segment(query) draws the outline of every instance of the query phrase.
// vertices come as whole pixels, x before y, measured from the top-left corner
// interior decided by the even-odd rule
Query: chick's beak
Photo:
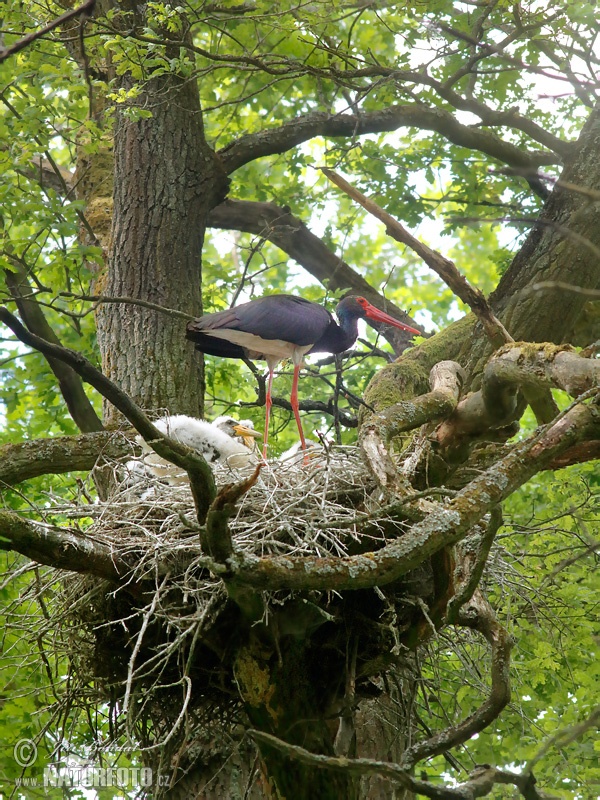
[[[241,436],[246,446],[250,449],[254,449],[254,438],[262,438],[262,432],[256,430],[240,424],[233,427],[237,436]]]

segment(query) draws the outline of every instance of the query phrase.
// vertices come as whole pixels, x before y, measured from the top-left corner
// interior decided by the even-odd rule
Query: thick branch
[[[104,431],[76,436],[69,436],[41,439],[15,444],[10,444],[0,447],[0,483],[10,485],[46,474],[60,474],[75,471],[89,471],[97,464],[98,460],[104,457],[115,459],[132,455],[133,443],[120,434],[113,432]]]
[[[600,437],[600,413],[594,405],[578,404],[557,421],[526,441],[518,443],[510,453],[489,469],[479,475],[443,507],[439,506],[423,521],[413,526],[404,536],[375,552],[341,558],[318,558],[272,557],[246,563],[242,557],[232,559],[233,580],[256,589],[312,589],[333,590],[365,588],[384,585],[398,579],[441,549],[457,542],[495,506],[503,501],[535,474],[544,469],[564,451],[583,440]]]
[[[231,535],[228,526],[228,521],[235,508],[237,501],[256,483],[263,463],[261,462],[247,479],[235,484],[229,484],[222,487],[212,503],[207,515],[205,532],[201,537],[204,548],[211,557],[218,563],[225,563],[233,553],[233,545]]]
[[[370,467],[381,485],[391,487],[397,482],[398,475],[386,445],[393,437],[421,426],[429,422],[450,416],[457,406],[465,376],[462,366],[452,361],[443,361],[435,365],[430,372],[430,384],[432,391],[409,400],[394,404],[379,414],[370,416],[368,423],[363,424],[360,433],[360,443]]]
[[[317,136],[338,137],[353,137],[367,134],[394,131],[401,127],[411,127],[435,131],[454,144],[484,153],[514,168],[535,171],[539,165],[560,163],[560,159],[552,152],[528,152],[503,140],[494,133],[459,123],[451,113],[438,108],[429,108],[420,104],[391,106],[379,111],[357,114],[342,113],[333,115],[323,112],[316,112],[299,117],[277,128],[243,136],[217,153],[227,172],[231,173],[247,163],[262,157],[283,153]]]
[[[452,787],[437,785],[427,781],[416,780],[409,771],[394,763],[362,758],[351,759],[339,756],[330,756],[313,753],[301,746],[291,744],[263,731],[251,730],[248,732],[257,742],[277,749],[290,758],[312,767],[323,768],[359,776],[366,775],[378,775],[387,779],[418,795],[437,800],[471,800],[488,795],[496,784],[511,784],[517,787],[525,800],[544,800],[544,796],[536,792],[534,776],[526,776],[486,766],[475,770],[470,774],[468,782]]]
[[[406,401],[390,406],[378,415],[383,421],[382,432],[387,440],[402,433],[409,431],[429,422],[448,416],[457,406],[463,384],[466,378],[466,374],[462,367],[456,362],[450,361],[440,361],[432,368],[429,379],[431,388],[431,392],[419,396],[410,401]]]
[[[43,524],[30,522],[16,514],[0,510],[0,549],[15,551],[37,562],[61,569],[93,575],[112,581],[117,581],[133,569],[134,563],[129,563],[110,546],[80,533]]]
[[[504,427],[522,412],[518,404],[518,394],[522,389],[528,392],[529,397],[553,387],[562,389],[572,396],[578,396],[600,383],[600,362],[594,359],[583,358],[571,349],[546,343],[513,343],[494,354],[484,369],[481,389],[462,400],[451,417],[440,426],[436,434],[439,444],[444,448],[459,446],[461,437],[478,435],[492,428]]]

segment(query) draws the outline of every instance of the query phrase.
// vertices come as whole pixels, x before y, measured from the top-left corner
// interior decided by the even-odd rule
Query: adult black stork
[[[298,376],[305,354],[322,352],[336,354],[347,350],[356,340],[358,333],[357,321],[360,317],[385,323],[418,335],[419,331],[397,320],[370,304],[364,297],[350,296],[343,299],[336,308],[339,326],[331,313],[321,306],[299,297],[281,294],[260,298],[230,309],[203,316],[188,323],[186,335],[200,351],[207,354],[231,358],[262,359],[267,361],[269,373],[266,397],[266,415],[263,444],[263,458],[266,459],[271,404],[271,390],[274,369],[280,360],[290,358],[294,365],[291,404],[298,428],[303,451],[306,444],[299,413],[298,400]]]

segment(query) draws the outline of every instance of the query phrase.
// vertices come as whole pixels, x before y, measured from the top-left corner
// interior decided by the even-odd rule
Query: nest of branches
[[[144,731],[153,729],[147,740],[157,743],[156,731],[160,729],[165,743],[182,724],[210,732],[218,723],[230,730],[241,711],[231,662],[241,624],[239,607],[229,599],[223,582],[207,568],[207,556],[202,550],[192,495],[187,485],[169,485],[149,475],[140,480],[126,473],[122,464],[112,465],[113,492],[107,501],[53,508],[74,519],[90,543],[109,546],[118,561],[130,563],[131,571],[118,586],[94,577],[69,575],[63,586],[53,621],[55,642],[60,641],[74,668],[71,695],[78,685],[85,702],[109,702],[116,739],[128,729],[132,739],[144,742]],[[402,535],[403,523],[378,512],[376,485],[358,447],[338,447],[313,455],[306,465],[301,458],[266,465],[255,485],[240,500],[229,525],[236,553],[265,558],[274,555],[340,556],[377,549],[390,538]],[[431,570],[424,567],[385,594],[379,589],[352,593],[344,598],[332,592],[262,592],[265,623],[278,616],[288,627],[297,624],[327,644],[328,658],[319,668],[343,675],[347,657],[347,618],[351,615],[354,630],[361,629],[359,668],[365,683],[383,667],[383,661],[402,657],[402,631],[409,629],[420,598],[432,593]],[[240,476],[223,467],[216,475],[219,486],[238,480]]]
[[[121,463],[109,467],[114,490],[106,501],[94,501],[84,487],[72,504],[54,504],[46,509],[48,521],[68,517],[90,543],[109,547],[117,560],[132,567],[118,585],[98,578],[51,570],[37,574],[28,594],[41,605],[52,595],[51,610],[36,641],[43,642],[47,662],[57,663],[56,674],[64,674],[64,658],[70,661],[68,689],[55,687],[57,719],[65,718],[76,709],[88,717],[91,707],[108,715],[109,738],[104,725],[97,738],[98,753],[122,746],[148,747],[144,760],[159,772],[168,770],[186,737],[203,750],[194,756],[222,762],[223,748],[235,738],[235,748],[241,747],[238,733],[248,726],[235,680],[235,657],[241,630],[249,627],[204,553],[191,492],[186,485],[171,486],[151,476],[135,481]],[[310,635],[319,659],[316,670],[343,683],[348,671],[348,653],[353,653],[357,695],[380,703],[383,716],[391,701],[394,713],[403,712],[401,683],[406,680],[430,686],[420,670],[416,646],[426,644],[430,657],[439,648],[441,670],[451,649],[457,655],[452,663],[471,664],[477,675],[485,645],[463,627],[461,637],[446,638],[432,618],[436,588],[441,572],[453,568],[433,559],[399,581],[381,588],[340,593],[322,591],[261,593],[264,618],[251,624],[274,623],[281,636]],[[261,471],[259,481],[240,499],[229,525],[235,551],[248,557],[293,556],[345,556],[377,549],[391,539],[402,536],[406,523],[378,504],[379,489],[358,447],[343,447],[312,455],[307,465],[301,459],[272,463]],[[511,584],[511,559],[496,545],[483,575],[483,587],[489,581]],[[215,475],[220,487],[241,477],[225,468]],[[513,576],[516,586],[523,592],[521,574]],[[401,688],[390,691],[390,675]],[[485,695],[485,681],[480,678],[480,692]]]

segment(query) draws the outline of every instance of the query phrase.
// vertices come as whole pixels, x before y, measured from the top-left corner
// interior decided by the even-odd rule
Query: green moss
[[[398,360],[379,371],[368,386],[364,396],[365,402],[378,412],[402,401],[410,400],[429,391],[429,374],[435,364],[444,360],[456,360],[460,349],[470,336],[475,321],[472,314],[454,323],[444,330],[403,354]],[[369,410],[363,410],[360,422],[364,423],[370,415]]]

